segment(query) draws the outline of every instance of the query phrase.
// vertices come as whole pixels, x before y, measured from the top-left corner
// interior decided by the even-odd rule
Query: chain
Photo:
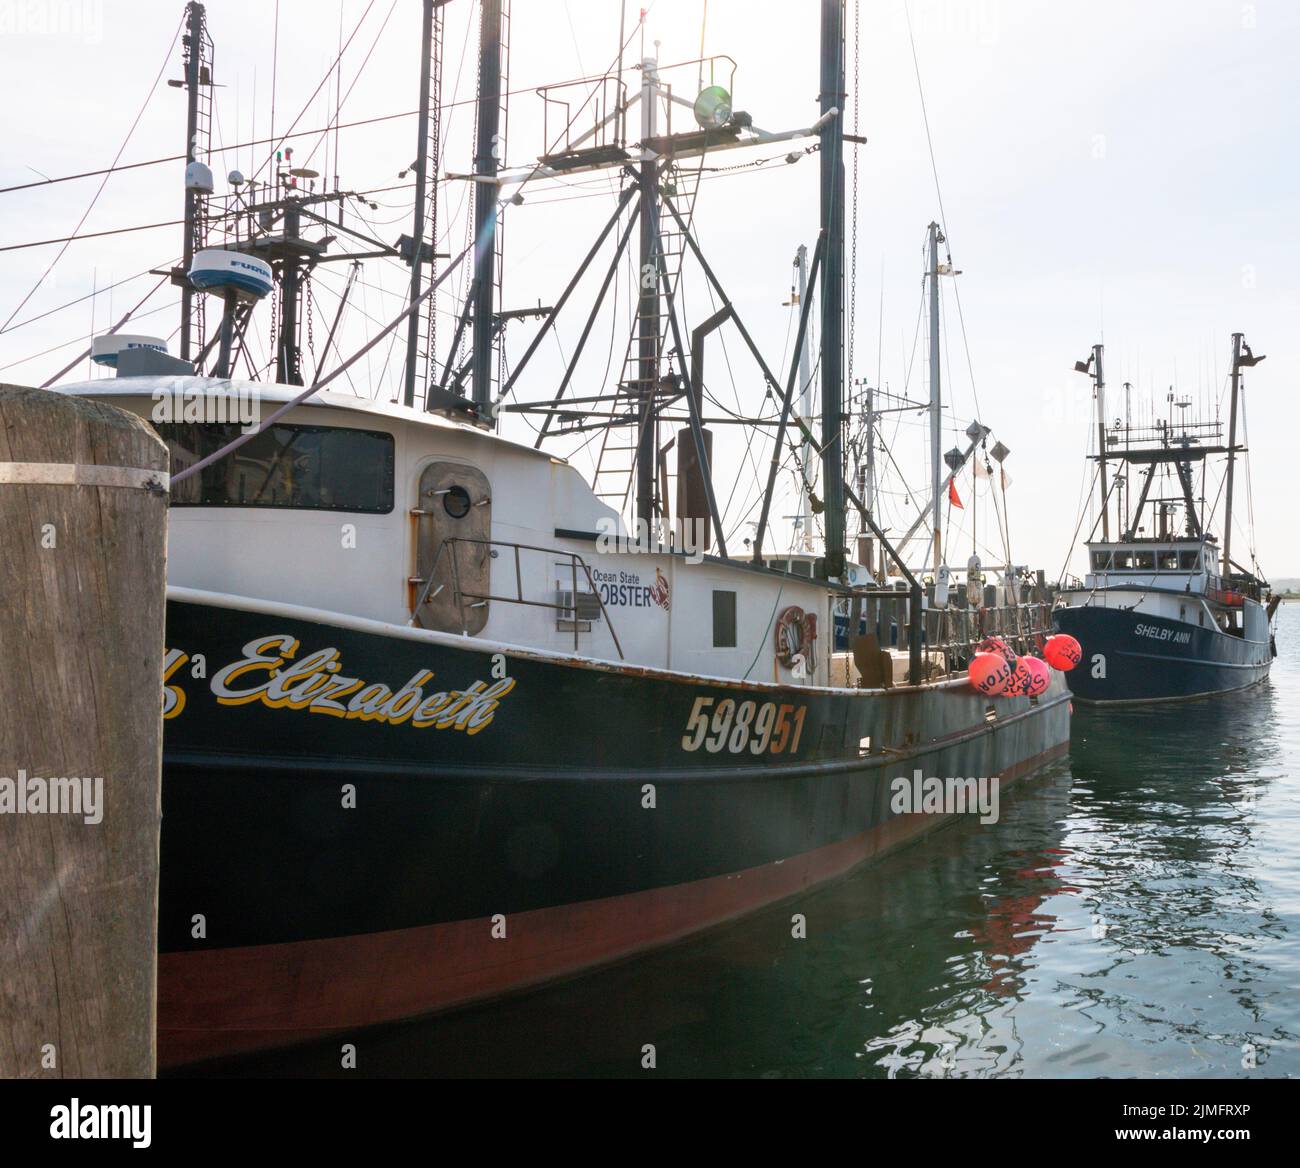
[[[305,279],[303,292],[306,306],[308,349],[312,356],[314,364],[315,357],[314,350],[313,307],[314,298],[312,294],[311,278],[309,274]]]
[[[802,153],[795,151],[774,155],[751,161],[725,166],[703,166],[691,169],[688,173],[693,174],[699,172],[714,174],[732,173],[748,169],[755,169],[774,161],[783,161],[788,164],[796,162],[803,156],[812,154],[820,150],[820,143],[814,143],[802,149]]]
[[[271,314],[269,344],[272,360],[276,359],[277,324],[279,319],[279,310],[278,306],[279,296],[279,285],[274,283],[271,298]]]

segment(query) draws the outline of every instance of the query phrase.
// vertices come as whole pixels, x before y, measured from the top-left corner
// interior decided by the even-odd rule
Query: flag
[[[950,504],[960,509],[964,509],[964,505],[961,500],[957,492],[954,479],[949,479],[949,498]]]

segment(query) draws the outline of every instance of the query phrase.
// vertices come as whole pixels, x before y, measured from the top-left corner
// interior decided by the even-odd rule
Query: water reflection
[[[1070,757],[1004,798],[1000,824],[961,823],[831,887],[674,949],[492,1006],[356,1036],[360,1074],[427,1076],[642,1076],[646,1048],[653,1047],[657,1074],[671,1076],[1224,1076],[1300,1074],[1300,1007],[1293,989],[1300,977],[1300,787],[1293,775],[1300,733],[1300,605],[1283,611],[1282,652],[1270,684],[1223,699],[1113,712],[1078,708]],[[225,1073],[343,1075],[338,1042],[226,1064]],[[793,913],[806,917],[807,939],[792,937]]]

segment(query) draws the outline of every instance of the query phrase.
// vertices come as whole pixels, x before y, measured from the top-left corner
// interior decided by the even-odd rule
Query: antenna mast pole
[[[187,31],[185,39],[185,85],[187,101],[186,167],[197,159],[199,100],[204,50],[205,6],[195,0],[187,4]],[[182,267],[177,281],[181,289],[181,313],[180,360],[191,361],[194,302],[195,291],[189,281],[189,272],[194,253],[199,224],[199,193],[186,182]]]
[[[1105,387],[1103,363],[1104,344],[1098,344],[1093,347],[1094,363],[1095,393],[1099,470],[1099,483],[1103,540],[1109,542],[1110,538],[1106,454],[1105,415]]]
[[[928,229],[929,233],[930,385],[931,472],[933,567],[936,579],[943,561],[942,544],[942,508],[941,504],[942,478],[942,435],[939,324],[939,271],[938,242],[942,239],[938,223],[930,222]]]
[[[486,420],[492,417],[492,366],[494,342],[494,273],[499,194],[496,178],[500,162],[497,154],[501,95],[501,44],[502,0],[482,0],[480,31],[479,87],[477,113],[477,136],[473,171],[475,184],[474,248],[475,286],[472,320],[473,328],[472,392],[480,416]]]
[[[811,469],[812,444],[809,438],[809,432],[805,428],[801,456],[804,487],[801,513],[802,539],[804,550],[813,551],[813,514],[811,500],[813,481]],[[809,339],[805,334],[799,356],[799,373],[801,384],[799,412],[806,423],[813,413]],[[802,306],[807,292],[807,247],[800,244],[796,255],[798,302]]]
[[[868,514],[874,517],[876,488],[875,443],[875,432],[877,421],[874,400],[875,388],[868,385],[865,392],[866,432],[866,475],[863,501]]]
[[[1222,574],[1225,579],[1231,576],[1231,562],[1230,553],[1231,543],[1237,419],[1239,398],[1242,345],[1244,338],[1243,333],[1233,333],[1232,338],[1233,345],[1231,377],[1231,392],[1225,508],[1223,538],[1223,551]]]
[[[825,544],[824,572],[828,578],[838,578],[844,574],[846,558],[846,521],[842,447],[844,358],[843,333],[844,201],[843,133],[842,114],[845,103],[844,42],[844,0],[822,0],[820,48],[820,113],[826,120],[820,131],[820,161],[821,229],[826,233],[825,264],[821,289],[821,357],[822,443]]]
[[[435,0],[423,0],[423,14],[421,40],[421,69],[418,122],[418,150],[415,169],[416,185],[412,234],[411,274],[409,304],[413,305],[418,301],[421,290],[426,228],[426,193],[430,188],[428,168],[429,112],[432,60],[432,49]],[[409,316],[403,402],[408,408],[414,405],[416,375],[421,324],[419,313],[414,312]],[[430,252],[436,244],[436,240],[431,240]],[[436,188],[431,196],[436,199]],[[433,184],[438,180],[434,174]]]
[[[638,442],[636,452],[636,518],[650,526],[654,521],[654,497],[657,448],[657,422],[656,399],[659,372],[660,300],[657,258],[655,248],[659,227],[657,196],[658,162],[648,143],[656,134],[658,90],[657,58],[642,59],[641,120],[642,147],[638,173],[639,191],[640,290],[637,321],[638,331],[637,399],[639,404]]]

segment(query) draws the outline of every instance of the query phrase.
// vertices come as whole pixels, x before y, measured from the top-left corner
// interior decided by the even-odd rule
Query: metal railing
[[[942,609],[924,609],[919,632],[919,644],[928,661],[932,661],[930,654],[943,654],[944,671],[951,675],[966,671],[978,645],[991,636],[1000,637],[1018,653],[1029,653],[1038,648],[1043,638],[1052,635],[1052,599],[1024,600],[1018,604],[987,606],[950,604]],[[902,590],[894,592],[876,591],[862,595],[863,615],[868,632],[874,632],[882,649],[902,649],[914,640],[913,599]]]
[[[857,597],[865,607],[862,615],[869,633],[874,632],[881,648],[907,648],[913,659],[912,682],[917,683],[930,668],[924,664],[918,673],[915,659],[923,655],[928,663],[930,654],[942,653],[945,673],[964,673],[979,643],[994,635],[1004,640],[1018,655],[1038,649],[1041,639],[1053,634],[1051,599],[1029,600],[999,606],[965,605],[952,602],[945,608],[924,608],[919,627],[911,620],[919,605],[911,590],[866,590]]]
[[[993,607],[963,608],[952,606],[942,609],[931,609],[926,614],[926,649],[944,652],[948,672],[965,671],[979,644],[989,637],[1000,637],[1018,654],[1029,653],[1041,647],[1041,640],[1053,633],[1052,604],[1045,601],[1025,601],[1017,604]]]
[[[424,605],[442,592],[445,584],[433,587],[439,565],[445,552],[448,556],[454,601],[461,620],[462,632],[468,636],[468,627],[465,618],[465,600],[473,601],[470,607],[484,607],[491,601],[550,609],[557,612],[560,620],[570,620],[573,625],[575,653],[579,651],[579,636],[581,629],[578,610],[578,572],[580,568],[597,603],[620,660],[625,660],[621,646],[588,565],[578,553],[507,541],[464,537],[453,537],[443,541],[437,549],[427,579],[413,581],[424,586],[407,624],[415,624]],[[516,590],[515,596],[468,592],[462,587],[458,549],[459,545],[473,545],[484,548],[490,553],[499,548],[512,549]],[[521,555],[522,551],[533,551],[550,557],[568,560],[572,577],[571,604],[526,599],[523,594]]]

